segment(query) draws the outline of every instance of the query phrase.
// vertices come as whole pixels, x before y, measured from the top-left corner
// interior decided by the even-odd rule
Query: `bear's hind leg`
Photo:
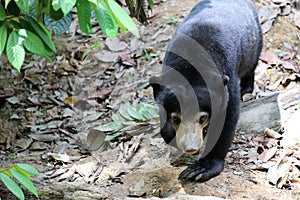
[[[241,78],[240,86],[241,90],[240,89],[241,93],[241,97],[243,97],[244,94],[248,93],[252,93],[254,88],[254,72],[251,72],[245,76]]]

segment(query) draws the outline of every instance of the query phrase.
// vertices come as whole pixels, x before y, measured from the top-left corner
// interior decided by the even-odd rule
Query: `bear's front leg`
[[[208,157],[204,157],[194,164],[190,166],[186,169],[179,175],[179,179],[184,182],[188,181],[203,182],[204,182],[218,175],[223,171],[224,165],[224,161],[223,159]]]

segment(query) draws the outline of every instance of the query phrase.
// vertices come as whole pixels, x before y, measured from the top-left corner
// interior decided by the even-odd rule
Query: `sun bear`
[[[187,154],[202,154],[201,159],[180,173],[179,180],[204,182],[218,175],[223,171],[225,158],[230,147],[235,133],[235,128],[239,117],[240,101],[242,94],[253,92],[254,82],[254,71],[257,65],[263,42],[259,19],[255,8],[249,0],[201,0],[177,28],[175,33],[169,43],[163,62],[163,68],[160,76],[152,76],[149,81],[153,89],[154,98],[160,108],[160,119],[161,129],[160,133],[166,143],[171,144]]]

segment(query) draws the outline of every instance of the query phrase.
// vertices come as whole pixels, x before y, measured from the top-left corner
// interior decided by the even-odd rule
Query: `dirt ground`
[[[143,87],[151,76],[159,74],[165,49],[178,24],[197,2],[196,0],[176,1],[163,1],[156,5],[149,26],[139,26],[141,38],[137,39],[128,33],[123,33],[116,39],[109,43],[96,27],[91,37],[85,37],[71,30],[70,34],[54,39],[58,50],[52,63],[34,56],[27,58],[21,75],[17,74],[2,56],[0,63],[0,96],[0,167],[5,167],[19,162],[31,164],[41,172],[40,176],[32,178],[39,191],[40,199],[124,199],[128,197],[165,197],[177,193],[183,193],[202,196],[211,196],[228,199],[287,200],[300,199],[300,187],[292,184],[278,188],[266,179],[266,170],[253,170],[254,164],[249,161],[249,154],[255,147],[249,144],[249,138],[263,135],[263,133],[253,136],[253,133],[242,132],[237,134],[226,160],[226,165],[223,174],[204,183],[180,183],[177,178],[189,159],[182,156],[163,142],[159,135],[158,119],[153,119],[145,124],[139,124],[125,131],[121,136],[110,142],[106,142],[100,149],[93,151],[88,148],[86,138],[91,128],[111,120],[112,114],[117,112],[121,104],[128,102],[135,104],[143,102],[154,104],[151,88]],[[289,53],[293,65],[299,67],[300,59],[299,43],[300,39],[300,32],[295,23],[292,11],[286,15],[279,15],[275,18],[267,18],[266,21],[274,20],[264,36],[264,50],[278,50]],[[0,196],[2,200],[15,199],[0,182]],[[253,1],[258,8],[275,3],[269,0]],[[265,84],[272,81],[258,80],[257,85],[269,88]],[[26,192],[27,200],[36,198]],[[96,94],[96,102],[87,98]],[[82,61],[81,56],[88,51],[86,59]],[[274,73],[282,73],[276,65]],[[71,189],[73,183],[83,184]],[[68,155],[68,159],[64,160],[61,155]],[[98,198],[91,194],[99,192]],[[286,89],[278,86],[277,91]],[[146,48],[148,56],[144,54]],[[89,196],[83,192],[90,192]],[[75,193],[80,190],[84,193]],[[130,136],[126,135],[130,131]]]

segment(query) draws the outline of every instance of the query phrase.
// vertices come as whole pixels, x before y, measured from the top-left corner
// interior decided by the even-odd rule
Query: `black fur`
[[[254,73],[262,47],[262,35],[259,21],[254,6],[247,0],[203,0],[195,6],[191,12],[179,26],[176,31],[184,34],[196,40],[207,52],[213,60],[223,78],[227,89],[226,116],[225,123],[220,138],[210,153],[193,165],[189,167],[181,173],[180,179],[203,182],[221,173],[224,167],[224,160],[233,140],[236,125],[238,121],[241,95],[248,93],[253,91]],[[173,53],[167,51],[164,60],[164,65],[169,66],[181,73],[187,79],[194,90],[198,99],[200,109],[210,112],[211,107],[210,102],[210,97],[203,79],[194,67],[181,57]],[[176,135],[174,128],[168,123],[170,113],[176,111],[180,111],[180,107],[177,99],[172,90],[158,84],[152,83],[155,99],[157,103],[163,106],[165,111],[161,111],[161,120],[165,114],[168,122],[161,123],[161,135],[168,144]],[[162,77],[167,73],[165,66],[162,70]],[[179,41],[172,39],[169,46],[174,44]],[[174,83],[176,86],[176,79]]]

